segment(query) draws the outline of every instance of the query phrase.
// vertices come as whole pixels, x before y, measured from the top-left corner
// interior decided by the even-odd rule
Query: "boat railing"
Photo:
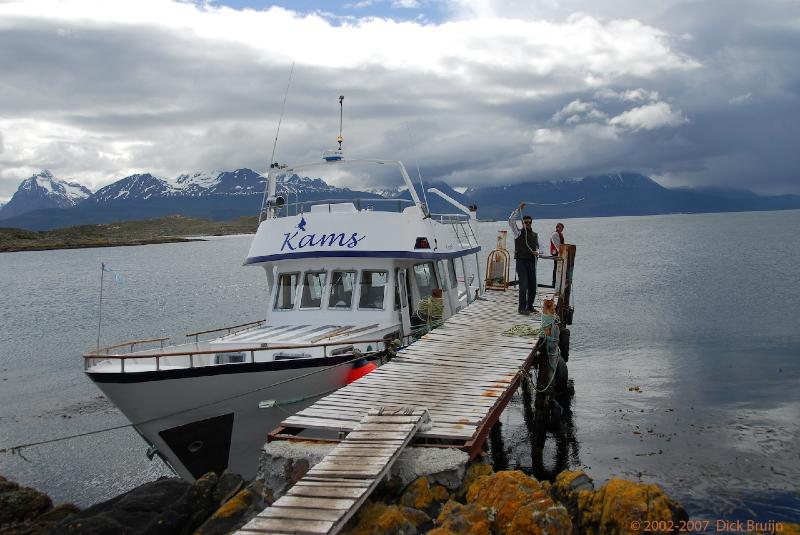
[[[84,354],[84,369],[87,370],[100,362],[116,360],[120,362],[120,372],[125,373],[125,361],[132,359],[151,361],[155,364],[155,371],[161,371],[161,359],[173,357],[185,357],[189,368],[195,368],[195,357],[206,355],[227,354],[233,353],[244,354],[249,354],[249,363],[255,363],[255,354],[258,352],[278,350],[293,350],[313,348],[322,348],[324,357],[328,357],[328,348],[333,347],[351,346],[357,344],[383,343],[388,344],[396,338],[385,336],[380,338],[361,340],[344,340],[332,342],[308,344],[278,344],[274,345],[266,343],[255,346],[230,347],[214,349],[198,349],[187,351],[162,351],[151,353],[133,353],[133,349],[136,343],[161,341],[163,350],[163,341],[169,338],[132,341],[119,344]],[[132,349],[127,353],[108,353],[109,350],[128,346]],[[335,354],[335,357],[350,354],[355,355],[355,351]],[[240,361],[228,364],[239,364],[245,361]]]
[[[131,353],[136,347],[142,344],[159,342],[162,349],[164,346],[164,342],[169,340],[169,337],[161,337],[159,338],[155,338],[132,340],[126,341],[118,344],[96,349],[94,353],[95,355],[108,354],[109,351],[116,349],[127,347]]]
[[[336,199],[326,199],[299,201],[292,203],[287,203],[281,206],[277,213],[277,217],[286,217],[309,211],[311,206],[320,205],[328,205],[328,211],[332,213],[332,206],[344,203],[352,203],[357,210],[373,209],[375,204],[382,205],[380,211],[397,212],[402,212],[404,208],[415,205],[412,200],[404,199],[368,198],[340,198]]]
[[[265,320],[259,320],[251,322],[225,327],[191,333],[187,333],[185,337],[195,337],[195,342],[199,342],[199,336],[201,335],[221,332],[225,330],[227,335],[243,332],[260,326],[265,323]]]

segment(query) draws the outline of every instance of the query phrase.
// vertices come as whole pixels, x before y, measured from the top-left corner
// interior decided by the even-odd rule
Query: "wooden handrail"
[[[98,349],[95,353],[98,356],[102,356],[101,353],[102,351],[106,351],[120,347],[133,346],[144,343],[155,342],[162,342],[169,339],[169,337],[163,337],[159,338],[144,339],[136,340],[132,340]]]
[[[229,331],[240,327],[244,327],[261,324],[265,322],[265,320],[259,320],[255,321],[237,325],[215,329],[203,331],[192,333],[188,333],[184,336],[188,337],[197,336],[203,334],[205,334],[227,330]]]
[[[164,352],[140,355],[126,354],[110,354],[88,353],[83,355],[84,359],[98,359],[96,358],[122,360],[139,358],[140,359],[148,359],[175,356],[183,356],[211,354],[233,352],[241,352],[274,350],[297,349],[320,347],[324,347],[357,343],[373,343],[390,341],[390,339],[382,338],[377,339],[359,340],[354,341],[350,340],[344,340],[322,344],[288,345],[262,345],[250,347],[228,348],[222,348],[211,350],[188,351],[176,352]]]

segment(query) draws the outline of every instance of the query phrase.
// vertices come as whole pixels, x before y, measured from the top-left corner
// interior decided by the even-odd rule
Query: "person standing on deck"
[[[539,253],[538,234],[532,230],[532,218],[527,215],[522,217],[523,227],[519,228],[516,220],[526,205],[523,201],[510,215],[509,224],[515,238],[515,250],[514,257],[516,261],[516,270],[519,283],[519,296],[518,313],[527,315],[535,311],[534,305],[537,287],[536,274],[536,263]]]
[[[556,226],[554,231],[551,236],[550,245],[550,255],[556,258],[559,254],[560,245],[565,243],[563,234],[564,226],[560,221]],[[553,261],[553,278],[557,291],[559,288],[559,281],[555,280],[557,273],[557,261]]]

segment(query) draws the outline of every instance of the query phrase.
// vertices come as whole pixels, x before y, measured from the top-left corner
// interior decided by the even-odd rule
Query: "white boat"
[[[85,355],[85,372],[132,423],[149,445],[148,455],[158,454],[178,475],[192,481],[210,470],[220,473],[227,468],[250,479],[255,473],[258,455],[268,433],[289,414],[297,412],[352,380],[357,349],[373,361],[384,357],[389,339],[408,344],[420,329],[429,329],[432,315],[445,319],[475,300],[482,290],[478,269],[479,246],[466,210],[453,214],[430,214],[426,203],[421,201],[404,166],[398,161],[345,159],[335,150],[318,163],[290,168],[274,167],[269,171],[262,218],[244,264],[263,269],[269,296],[263,321],[194,334],[189,344],[165,345],[165,339],[138,340],[109,347]],[[279,174],[351,176],[384,178],[391,169],[410,191],[410,201],[375,199],[328,200],[288,204],[276,192]],[[424,314],[433,307],[441,313]]]

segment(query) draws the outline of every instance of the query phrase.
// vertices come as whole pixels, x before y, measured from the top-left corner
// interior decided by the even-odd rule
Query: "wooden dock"
[[[503,334],[515,325],[540,326],[540,315],[523,316],[517,313],[518,292],[513,288],[506,291],[491,291],[407,348],[400,351],[393,360],[359,380],[323,398],[311,406],[284,420],[278,428],[270,433],[268,440],[299,440],[313,438],[315,430],[335,431],[343,435],[354,430],[371,408],[384,405],[405,406],[428,409],[432,422],[431,428],[415,434],[414,445],[463,448],[473,458],[480,452],[489,432],[532,363],[535,339]],[[553,298],[555,294],[541,293],[537,305],[540,311],[542,298]]]
[[[422,426],[430,425],[430,418],[426,410],[407,407],[383,407],[369,410],[352,432],[315,466],[283,496],[240,529],[238,533],[242,535],[291,533],[318,534],[338,533],[389,471],[402,450]]]
[[[459,448],[467,452],[471,460],[481,452],[489,432],[532,365],[535,357],[534,348],[538,336],[524,337],[509,331],[517,325],[541,328],[541,312],[528,316],[517,314],[518,290],[503,284],[503,290],[491,291],[397,354],[390,362],[283,421],[280,426],[268,435],[268,441],[323,439],[338,434],[335,448],[284,495],[240,530],[241,535],[292,533],[334,535],[343,527],[382,479],[406,445]],[[575,245],[562,245],[559,256],[567,262],[558,262],[550,292],[540,288],[536,308],[541,311],[543,299],[554,299],[558,316],[566,323],[571,322],[570,294]],[[399,409],[379,409],[388,405]]]
[[[541,314],[526,316],[516,313],[518,292],[513,289],[505,291],[492,291],[398,354],[392,361],[283,421],[280,427],[269,434],[269,440],[307,440],[320,430],[337,432],[343,439],[289,491],[240,530],[239,535],[291,533],[333,535],[342,528],[388,472],[404,447],[412,442],[416,445],[465,449],[472,459],[480,452],[489,432],[533,362],[535,338],[505,334],[515,325],[541,326]],[[536,307],[541,310],[541,299],[559,297],[543,292]],[[389,410],[377,408],[387,406],[403,407]]]

